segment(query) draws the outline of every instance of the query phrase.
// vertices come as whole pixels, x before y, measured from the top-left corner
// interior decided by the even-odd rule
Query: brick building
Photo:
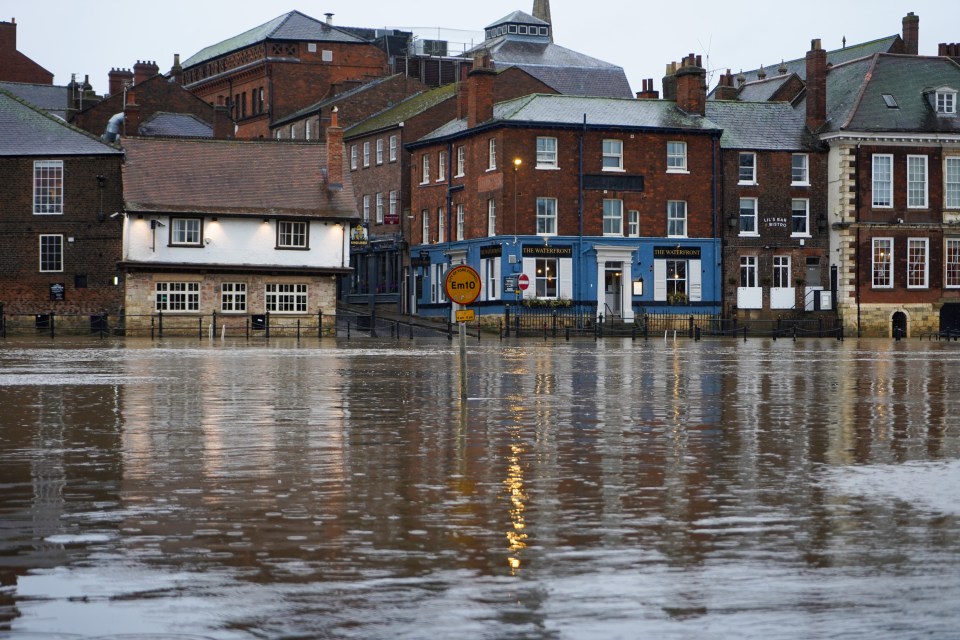
[[[134,330],[150,327],[156,314],[163,314],[167,327],[178,325],[194,332],[197,317],[219,315],[219,326],[232,333],[240,332],[248,321],[270,314],[289,331],[292,322],[315,323],[319,314],[335,317],[337,278],[349,272],[349,235],[356,216],[349,173],[345,171],[341,130],[334,119],[326,135],[327,143],[299,142],[130,138],[124,139],[124,240],[121,267],[124,276],[127,329]]]
[[[466,116],[447,124],[411,145],[411,254],[415,256],[417,308],[422,315],[447,315],[451,311],[443,289],[443,279],[451,264],[468,264],[483,277],[480,313],[502,313],[505,303],[519,302],[578,305],[604,317],[615,316],[629,323],[640,313],[718,313],[720,305],[718,211],[717,193],[721,130],[704,118],[703,70],[680,76],[677,102],[669,101],[534,95],[494,104],[494,71],[476,64],[467,84]],[[522,294],[513,287],[513,280],[524,275],[531,285]]]
[[[125,136],[154,135],[229,138],[233,137],[234,125],[225,106],[210,105],[160,73],[156,63],[138,61],[133,72],[123,69],[112,69],[109,75],[109,94],[100,101],[80,111],[74,118],[75,125],[97,136],[106,135],[109,141]]]
[[[10,22],[0,21],[0,81],[23,83],[53,85],[54,75],[17,49],[17,23],[13,18]]]
[[[351,257],[354,272],[344,297],[353,302],[399,305],[399,310],[406,311],[412,308],[408,246],[410,235],[410,153],[404,146],[448,122],[465,115],[467,98],[463,82],[418,94],[346,130],[345,138],[357,201],[365,234],[356,238]],[[552,89],[521,69],[512,67],[495,75],[492,89],[497,100],[506,100],[535,93],[555,93]]]
[[[115,279],[121,252],[121,221],[113,214],[122,208],[121,168],[122,152],[7,93],[0,90],[0,176],[0,209],[4,213],[0,218],[0,297],[9,326],[26,322],[47,329],[51,316],[65,316],[55,323],[90,329],[99,327],[100,313],[118,314],[122,300]]]
[[[237,36],[205,48],[182,63],[182,73],[177,74],[185,87],[209,104],[226,106],[237,127],[237,138],[261,138],[270,136],[272,123],[324,98],[334,85],[354,80],[367,81],[387,74],[387,57],[385,52],[365,39],[296,11],[292,11]]]

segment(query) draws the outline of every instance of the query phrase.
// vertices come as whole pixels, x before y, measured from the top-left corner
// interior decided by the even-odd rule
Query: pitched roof
[[[362,43],[366,41],[343,30],[296,11],[291,11],[261,25],[203,49],[186,60],[181,66],[185,69],[266,40],[281,41],[299,41],[354,43]]]
[[[781,151],[797,151],[807,149],[816,144],[816,139],[809,134],[805,125],[805,111],[793,108],[788,102],[745,102],[737,100],[725,101],[712,100],[706,103],[706,116],[710,121],[723,128],[721,139],[721,149],[739,149]]]
[[[37,107],[65,119],[68,105],[69,87],[44,84],[9,82],[0,82],[0,89],[4,89]]]
[[[118,149],[102,142],[95,137],[32,105],[0,88],[0,129],[3,133],[0,137],[0,156],[55,156],[78,155],[112,155],[121,153]]]
[[[437,105],[444,101],[455,97],[457,88],[455,84],[448,84],[428,91],[417,94],[345,130],[344,135],[345,139],[355,138],[376,131],[395,126]]]
[[[281,215],[349,220],[358,218],[349,172],[345,166],[343,188],[335,192],[326,189],[325,169],[327,161],[327,145],[304,142],[169,139],[125,138],[124,145],[126,159],[123,169],[124,200],[127,211],[162,212],[169,213],[184,212],[229,215]]]
[[[492,124],[554,126],[582,126],[585,118],[587,127],[615,127],[621,129],[648,129],[683,130],[695,133],[720,133],[720,128],[708,119],[683,112],[672,101],[627,99],[543,94],[533,94],[528,96],[495,104]],[[468,130],[466,119],[452,120],[417,142],[428,142],[461,134]]]
[[[185,113],[156,112],[152,117],[139,124],[139,135],[151,136],[213,138],[213,127],[193,114]]]
[[[289,122],[297,121],[305,116],[312,114],[316,114],[319,110],[329,106],[335,105],[362,94],[383,84],[389,81],[404,77],[403,74],[396,74],[389,76],[385,76],[371,80],[358,86],[329,97],[326,97],[320,101],[299,110],[291,114],[278,119],[271,123],[271,126],[279,126]]]
[[[486,27],[486,29],[509,23],[527,24],[528,25],[549,26],[550,23],[519,10],[516,10],[504,17],[495,21]]]
[[[947,87],[960,91],[960,65],[949,58],[891,54],[884,53],[865,60],[835,67],[827,73],[828,121],[826,131],[899,132],[943,132],[960,134],[960,115],[937,115],[932,92],[938,88]],[[888,107],[883,95],[892,96],[896,104],[895,108]]]

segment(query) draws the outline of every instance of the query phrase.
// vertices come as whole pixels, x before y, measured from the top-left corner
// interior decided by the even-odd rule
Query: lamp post
[[[518,171],[522,163],[522,159],[518,157],[513,160],[514,170],[514,201],[513,205],[514,221],[514,243],[516,243],[517,235],[517,203],[518,187],[517,183],[518,177]]]

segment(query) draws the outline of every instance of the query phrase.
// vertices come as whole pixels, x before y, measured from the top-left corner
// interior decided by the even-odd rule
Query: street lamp
[[[516,243],[517,237],[517,198],[518,190],[517,185],[518,175],[518,171],[522,163],[522,159],[518,157],[513,159],[514,171],[514,203],[513,207],[514,219],[514,244]]]

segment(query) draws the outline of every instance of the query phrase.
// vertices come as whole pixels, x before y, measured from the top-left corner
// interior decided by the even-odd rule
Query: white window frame
[[[810,186],[809,175],[809,155],[805,153],[793,153],[791,159],[791,186]]]
[[[277,225],[277,249],[309,249],[309,225],[307,221],[287,220],[278,220]]]
[[[156,312],[195,312],[200,310],[200,283],[195,281],[186,282],[170,281],[155,282],[155,302],[154,307]]]
[[[929,289],[929,238],[907,238],[907,271],[906,280],[908,289]]]
[[[872,208],[893,208],[894,187],[893,176],[893,154],[872,154],[871,204]]]
[[[60,273],[64,271],[64,238],[63,234],[39,234],[39,273]]]
[[[444,182],[446,175],[446,151],[438,151],[438,158],[437,173],[436,182]]]
[[[382,192],[377,192],[375,195],[375,219],[377,224],[384,224],[384,209],[383,196]]]
[[[757,156],[755,152],[739,152],[738,157],[738,184],[743,185],[755,185],[758,183],[757,174]]]
[[[247,310],[247,284],[243,282],[225,282],[220,285],[221,301],[221,313],[245,313]]]
[[[371,206],[370,201],[370,195],[362,195],[362,218],[363,222],[370,222],[370,210]]]
[[[623,237],[623,201],[619,199],[603,199],[602,210],[602,228],[604,236],[610,236]]]
[[[618,139],[604,139],[602,142],[602,171],[624,172],[623,147],[623,141]]]
[[[490,138],[488,141],[488,164],[487,171],[497,170],[497,159],[496,138]]]
[[[428,184],[430,181],[430,153],[424,153],[422,157],[421,166],[421,185]]]
[[[33,164],[34,169],[33,188],[33,215],[62,215],[64,211],[64,183],[65,173],[63,160],[36,160]]]
[[[739,221],[739,236],[759,237],[759,223],[758,198],[754,197],[741,197],[739,200],[739,211],[738,215]]]
[[[282,314],[303,314],[308,312],[308,285],[304,283],[266,283],[264,296],[265,310],[271,313]]]
[[[871,287],[875,289],[890,289],[894,287],[893,255],[894,251],[894,242],[892,237],[873,237],[871,241]]]
[[[487,202],[488,203],[487,212],[487,233],[488,237],[492,237],[496,235],[496,229],[497,207],[495,198],[489,198]]]
[[[942,89],[936,91],[935,95],[936,109],[936,113],[943,115],[955,115],[957,112],[957,92],[952,90]]]
[[[537,146],[536,151],[536,169],[547,169],[551,170],[558,169],[558,151],[557,153],[558,143],[557,138],[553,137],[538,137],[536,142]]]
[[[422,226],[421,230],[422,236],[422,244],[431,244],[430,229],[430,214],[428,209],[422,209]]]
[[[639,237],[639,224],[640,216],[638,210],[628,210],[627,233],[628,237]]]
[[[945,238],[944,243],[944,284],[945,288],[955,289],[960,288],[960,238]]]
[[[773,288],[791,288],[791,273],[792,271],[791,256],[787,255],[774,255],[772,269],[772,284]]]
[[[960,210],[960,156],[947,156],[944,160],[944,204],[945,208],[953,210]]]
[[[439,207],[437,210],[437,226],[438,234],[437,238],[439,243],[443,243],[446,241],[445,236],[445,221],[446,213],[444,207]]]
[[[365,169],[370,166],[370,141],[364,141],[362,145],[362,164]]]
[[[758,288],[757,260],[757,256],[753,255],[742,255],[740,258],[740,282],[739,286],[742,288]]]
[[[202,219],[198,218],[171,218],[170,243],[173,246],[202,246]]]
[[[377,138],[375,142],[375,161],[376,165],[383,165],[383,138]]]
[[[307,119],[305,122],[305,139],[309,140],[311,137],[311,132],[312,134],[311,127],[311,120]]]
[[[484,300],[491,301],[499,299],[498,291],[500,287],[501,267],[501,258],[497,257],[493,258],[481,258],[480,262],[481,268],[481,276],[486,284],[482,287],[481,294]]]
[[[924,209],[928,208],[928,157],[925,155],[907,155],[907,209]]]
[[[350,152],[350,166],[351,170],[358,170],[358,152],[357,145],[355,144],[351,145]]]
[[[791,237],[810,237],[810,208],[809,199],[797,198],[791,199]],[[802,222],[803,229],[799,231],[797,227]]]
[[[537,202],[536,215],[537,235],[542,236],[555,236],[557,233],[557,198],[543,197],[538,197]]]
[[[687,205],[686,201],[680,200],[669,200],[667,203],[667,237],[687,237]]]
[[[461,145],[457,149],[457,161],[456,173],[455,177],[463,177],[465,174],[465,153],[466,155],[465,147]]]
[[[688,173],[687,160],[687,143],[683,141],[667,141],[667,173]]]
[[[389,148],[388,157],[390,162],[395,162],[397,159],[397,150],[398,146],[397,141],[397,136],[398,135],[394,134],[389,136]]]
[[[398,214],[398,192],[395,190],[391,190],[389,193],[389,214],[391,218],[395,218]]]
[[[558,299],[560,295],[560,272],[559,274],[560,263],[558,258],[548,257],[548,258],[535,258],[534,281],[534,294],[537,299]]]
[[[456,228],[455,232],[457,241],[461,241],[464,240],[465,210],[464,205],[460,203],[456,205]]]

